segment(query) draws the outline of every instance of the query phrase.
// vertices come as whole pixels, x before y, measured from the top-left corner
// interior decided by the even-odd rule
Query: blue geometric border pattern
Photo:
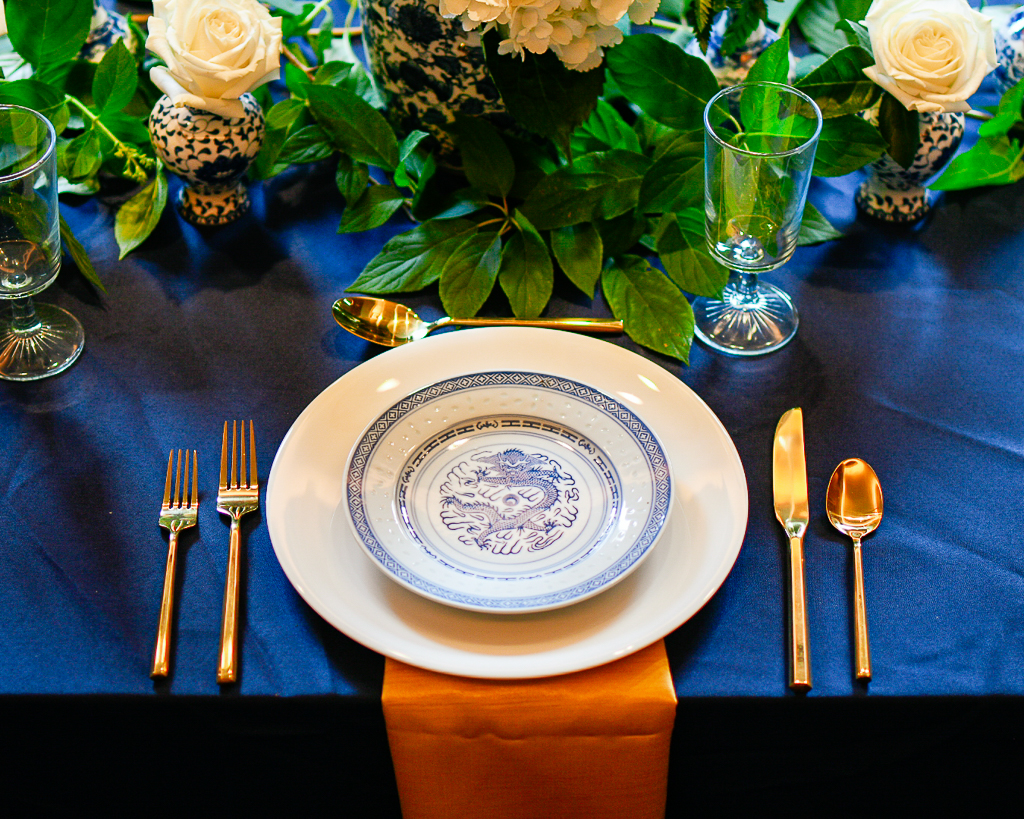
[[[548,608],[589,596],[629,570],[649,550],[665,524],[671,500],[671,488],[667,458],[660,443],[648,427],[629,409],[614,399],[584,384],[560,377],[529,372],[496,371],[470,374],[438,382],[405,397],[382,414],[359,441],[351,458],[346,482],[347,504],[357,534],[369,552],[390,575],[427,595],[464,607],[509,611]],[[615,421],[635,440],[642,452],[653,481],[654,495],[647,519],[631,548],[616,562],[599,573],[572,587],[551,593],[511,598],[495,598],[463,593],[426,580],[403,565],[379,542],[367,518],[363,494],[365,472],[375,448],[393,426],[411,412],[434,400],[466,390],[501,386],[534,388],[568,395],[589,405]]]

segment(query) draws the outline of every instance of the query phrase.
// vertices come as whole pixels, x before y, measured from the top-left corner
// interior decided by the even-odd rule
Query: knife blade
[[[773,448],[773,483],[775,512],[789,539],[790,604],[789,609],[789,686],[795,690],[808,690],[812,687],[804,572],[803,540],[809,520],[809,514],[802,409],[794,408],[783,414],[776,429]]]

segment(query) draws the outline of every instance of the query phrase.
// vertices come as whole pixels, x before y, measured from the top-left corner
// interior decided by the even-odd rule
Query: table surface
[[[651,353],[625,337],[608,340],[654,360],[691,387],[721,420],[737,446],[749,484],[750,514],[742,551],[717,595],[666,640],[675,686],[682,703],[727,703],[736,720],[757,702],[764,720],[795,703],[833,698],[840,719],[853,718],[847,708],[877,701],[878,720],[890,718],[884,700],[1024,694],[1024,557],[1020,493],[1024,477],[1024,426],[1020,382],[1024,367],[1024,189],[1020,185],[942,195],[930,217],[915,227],[885,227],[857,215],[853,203],[856,175],[813,182],[810,198],[846,235],[841,240],[798,250],[790,264],[768,276],[792,295],[802,315],[798,336],[784,350],[756,360],[722,356],[695,344],[689,366]],[[91,255],[107,290],[98,294],[71,268],[40,299],[65,306],[81,320],[88,336],[83,356],[66,374],[39,383],[0,384],[0,690],[2,695],[89,695],[100,709],[110,696],[214,695],[215,709],[245,708],[244,700],[321,697],[378,713],[384,659],[328,625],[296,594],[276,560],[262,511],[243,519],[241,682],[222,691],[214,680],[229,529],[214,504],[221,425],[228,418],[254,418],[263,484],[279,444],[302,409],[337,378],[381,351],[338,328],[329,308],[401,224],[350,237],[335,234],[342,208],[329,167],[297,168],[253,190],[254,210],[233,226],[198,230],[169,210],[152,237],[126,259],[118,261],[111,209],[100,201],[66,202],[61,210]],[[811,520],[806,543],[806,569],[814,690],[798,699],[786,687],[785,539],[771,507],[771,443],[780,414],[796,405],[804,409]],[[852,682],[851,551],[824,515],[825,486],[836,464],[853,455],[869,461],[885,487],[885,519],[863,546],[874,677],[866,690]],[[181,446],[200,451],[200,526],[183,535],[172,677],[156,684],[148,678],[166,553],[166,535],[155,525],[168,453]],[[608,315],[600,298],[591,303],[563,281],[548,311],[550,315]],[[435,290],[404,297],[424,316],[441,314]],[[60,708],[80,697],[48,698],[40,709]],[[202,700],[192,701],[196,725],[205,719]],[[498,301],[484,312],[503,313]]]

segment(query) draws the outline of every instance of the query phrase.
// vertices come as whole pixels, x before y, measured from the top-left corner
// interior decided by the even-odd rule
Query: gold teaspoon
[[[359,337],[374,343],[391,347],[422,339],[436,329],[447,326],[524,326],[592,332],[621,333],[624,327],[621,320],[578,318],[525,319],[503,318],[458,318],[444,317],[432,322],[426,322],[404,305],[378,298],[352,296],[342,298],[334,303],[332,310],[335,319],[342,327]]]
[[[826,507],[829,520],[836,529],[852,538],[855,574],[855,590],[854,595],[856,674],[857,679],[871,680],[871,671],[861,546],[861,539],[876,529],[880,523],[883,515],[883,497],[880,483],[874,471],[866,462],[858,458],[845,459],[838,465],[832,475],[827,488]]]

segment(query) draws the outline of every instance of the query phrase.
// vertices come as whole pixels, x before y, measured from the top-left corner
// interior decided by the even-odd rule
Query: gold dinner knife
[[[812,687],[804,574],[803,541],[809,518],[802,410],[796,407],[786,412],[780,420],[775,433],[773,452],[773,483],[775,512],[789,539],[790,606],[789,611],[789,686],[795,690],[806,691]]]

